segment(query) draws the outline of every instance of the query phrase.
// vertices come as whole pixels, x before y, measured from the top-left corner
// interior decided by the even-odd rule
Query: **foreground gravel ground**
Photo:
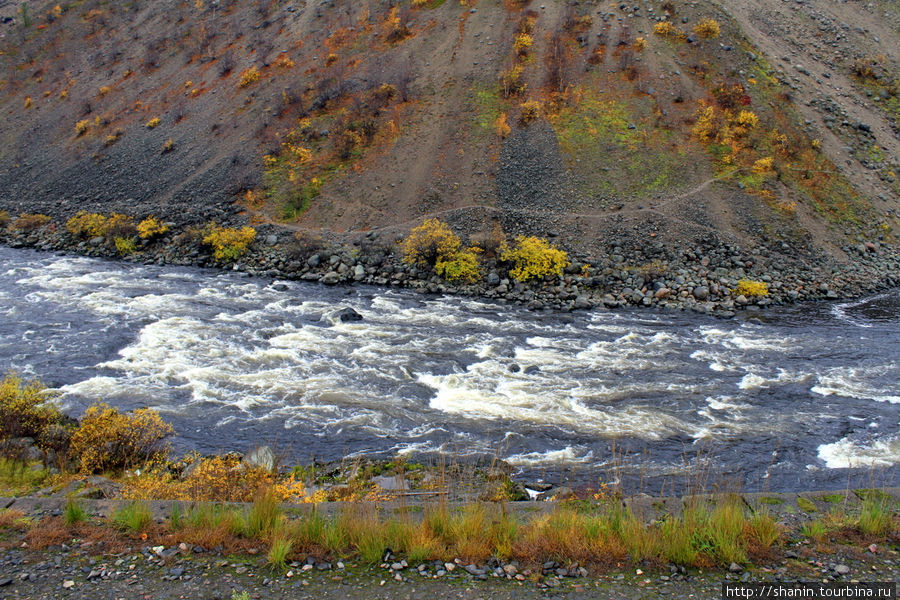
[[[438,578],[435,565],[428,564],[424,574],[416,565],[394,571],[387,565],[371,567],[337,563],[326,569],[295,563],[289,572],[276,574],[265,567],[261,556],[227,557],[185,548],[142,548],[119,554],[100,556],[88,541],[77,547],[62,546],[39,552],[17,546],[0,553],[0,599],[168,600],[173,599],[230,600],[234,592],[247,591],[252,598],[424,600],[437,598],[506,600],[537,598],[583,599],[720,598],[722,581],[899,581],[900,563],[896,549],[877,547],[799,545],[767,564],[744,571],[738,569],[705,571],[690,569],[682,573],[673,566],[631,567],[576,578],[530,577],[522,581],[491,576],[482,581],[471,575],[462,566]]]

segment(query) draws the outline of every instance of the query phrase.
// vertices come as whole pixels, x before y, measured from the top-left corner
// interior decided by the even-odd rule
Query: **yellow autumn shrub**
[[[420,226],[412,229],[409,236],[401,243],[404,256],[403,260],[408,264],[414,264],[422,266],[435,265],[442,258],[451,256],[458,252],[461,246],[461,240],[450,228],[447,224],[437,219],[428,219]]]
[[[501,260],[513,263],[513,267],[510,271],[510,276],[519,281],[526,281],[551,275],[560,276],[563,270],[569,263],[567,253],[562,250],[552,247],[546,239],[532,236],[518,236],[514,248],[504,244],[501,250]]]
[[[164,459],[170,450],[164,440],[174,433],[173,427],[162,420],[157,412],[149,409],[139,409],[126,414],[102,402],[89,407],[71,438],[70,452],[78,462],[83,473],[94,473],[106,471],[127,469]]]
[[[716,139],[720,126],[714,106],[701,106],[698,110],[696,117],[696,121],[692,131],[694,135],[702,141],[706,142]]]
[[[435,272],[440,276],[447,280],[452,282],[475,283],[481,279],[482,274],[478,256],[482,251],[479,247],[471,247],[437,259],[435,267]]]
[[[260,76],[260,72],[256,66],[252,66],[241,73],[239,83],[239,88],[244,88],[248,87],[259,80]]]
[[[534,121],[540,117],[543,109],[543,105],[540,101],[532,100],[520,104],[520,121],[522,125],[526,125]]]
[[[140,222],[137,226],[137,230],[138,234],[141,239],[148,239],[162,235],[168,231],[170,227],[152,215]]]
[[[653,30],[654,34],[665,37],[673,36],[678,37],[684,34],[679,29],[669,21],[662,21],[655,24]]]
[[[85,211],[79,211],[76,215],[67,220],[66,224],[66,228],[68,232],[77,237],[88,239],[105,235],[108,227],[107,222],[107,217],[98,213],[89,213]]]
[[[303,500],[306,494],[304,483],[292,475],[279,477],[266,469],[248,466],[236,455],[228,454],[220,456],[206,457],[195,456],[184,477],[179,479],[163,468],[149,470],[142,474],[129,477],[124,481],[123,496],[128,499],[147,500],[167,500],[225,502],[251,502],[264,490],[272,494],[279,502]]]
[[[752,168],[753,173],[763,175],[768,175],[774,173],[774,157],[768,156],[756,160]]]
[[[210,224],[203,238],[203,243],[212,247],[214,259],[223,260],[235,260],[245,253],[247,249],[256,237],[256,230],[251,227],[233,228],[218,226],[214,224]]]
[[[118,254],[122,256],[127,256],[134,253],[137,249],[137,245],[135,239],[130,237],[114,237],[114,244]]]
[[[721,30],[719,23],[715,20],[710,18],[704,18],[695,26],[693,30],[695,34],[704,39],[711,39],[719,37]]]
[[[526,55],[533,44],[533,40],[532,36],[526,33],[521,33],[515,37],[513,48],[518,55],[522,56]]]
[[[40,442],[43,433],[52,425],[61,423],[63,419],[61,412],[52,402],[54,398],[39,381],[26,381],[12,373],[5,376],[0,383],[0,441],[23,437],[30,437]]]
[[[752,129],[758,125],[759,121],[759,117],[754,112],[746,110],[741,110],[738,114],[731,119],[733,125],[740,127],[746,130]]]
[[[742,295],[749,298],[752,297],[763,297],[769,294],[767,283],[763,282],[746,279],[741,279],[733,291],[734,296]]]

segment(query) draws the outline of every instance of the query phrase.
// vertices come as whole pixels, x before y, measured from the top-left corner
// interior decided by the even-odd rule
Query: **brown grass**
[[[27,528],[27,521],[24,513],[20,511],[12,509],[7,509],[0,511],[0,529],[12,529],[23,530]]]

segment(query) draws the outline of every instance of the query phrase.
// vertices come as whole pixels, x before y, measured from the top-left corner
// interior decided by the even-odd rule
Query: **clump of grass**
[[[270,487],[257,496],[247,515],[246,520],[245,532],[248,537],[261,537],[275,530],[278,525],[282,522],[283,516],[276,493]]]
[[[148,505],[143,502],[132,502],[113,512],[111,520],[114,526],[123,531],[140,532],[146,528],[152,521],[152,514]]]
[[[269,550],[267,554],[267,563],[274,571],[284,571],[287,566],[287,559],[293,547],[293,541],[287,535],[278,535],[272,538]]]
[[[779,538],[781,534],[779,527],[775,520],[768,511],[758,511],[753,514],[749,520],[749,529],[751,534],[762,547],[767,548],[771,547]]]
[[[684,526],[683,522],[677,519],[666,519],[660,527],[661,545],[661,554],[670,562],[680,565],[692,565],[697,563],[699,554],[693,543],[693,539],[689,528]]]
[[[822,520],[817,519],[804,524],[800,528],[800,532],[803,536],[816,541],[821,541],[828,534],[828,529]]]
[[[66,524],[70,526],[83,522],[87,520],[87,514],[80,502],[72,497],[67,498],[67,499],[63,514],[63,519]]]
[[[169,525],[172,530],[175,531],[182,529],[184,525],[184,516],[181,504],[176,502],[171,505],[170,512],[168,519]]]
[[[865,499],[862,504],[859,516],[857,520],[857,527],[862,534],[878,536],[884,536],[892,531],[894,524],[894,514],[890,509],[886,500],[872,496]]]
[[[231,600],[251,600],[251,597],[247,591],[243,591],[239,593],[239,592],[235,591],[232,595]]]
[[[710,517],[710,539],[713,544],[714,554],[722,564],[743,563],[747,561],[747,557],[742,536],[743,529],[746,522],[746,516],[736,502],[724,502],[716,506]]]

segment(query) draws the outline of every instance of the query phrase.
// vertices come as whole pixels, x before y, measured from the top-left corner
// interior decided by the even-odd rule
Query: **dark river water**
[[[60,389],[62,406],[76,417],[97,398],[126,409],[147,406],[157,409],[176,429],[175,449],[208,451],[245,450],[267,443],[296,463],[361,455],[387,457],[404,454],[426,460],[505,460],[529,478],[589,485],[620,479],[633,491],[659,492],[699,481],[751,490],[833,489],[864,485],[897,485],[900,468],[900,293],[894,292],[850,303],[823,303],[745,314],[729,321],[687,313],[622,310],[563,314],[530,312],[515,306],[365,287],[330,288],[314,284],[263,279],[202,269],[144,266],[0,248],[0,369],[18,371]],[[340,307],[353,307],[364,320],[335,324],[327,317]]]

